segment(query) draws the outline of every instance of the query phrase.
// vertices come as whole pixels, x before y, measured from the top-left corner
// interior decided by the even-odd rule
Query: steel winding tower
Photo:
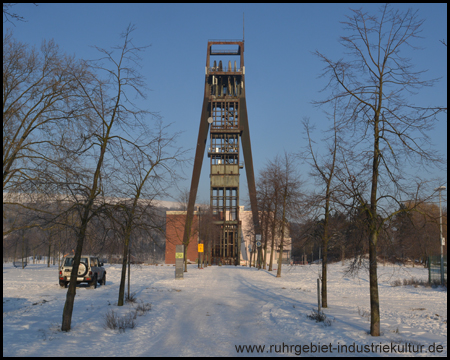
[[[192,223],[193,213],[208,133],[210,126],[210,147],[207,154],[210,159],[210,204],[215,219],[214,223],[221,228],[220,237],[213,247],[211,255],[215,258],[220,258],[222,262],[240,264],[240,246],[239,187],[239,170],[244,167],[240,160],[240,141],[242,145],[254,227],[256,235],[260,233],[256,197],[256,191],[246,104],[245,87],[244,41],[208,41],[205,74],[205,90],[191,184],[183,243],[187,244]],[[211,56],[239,56],[239,64],[229,62],[226,68],[220,59],[211,62]],[[238,49],[229,50],[230,45]]]

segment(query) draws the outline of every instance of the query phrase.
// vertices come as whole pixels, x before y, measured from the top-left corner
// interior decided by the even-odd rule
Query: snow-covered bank
[[[137,318],[137,326],[123,333],[103,328],[104,314],[111,308],[123,316],[133,310],[131,303],[119,309],[117,303],[120,268],[114,265],[107,266],[107,285],[92,289],[82,286],[77,289],[71,333],[59,332],[66,291],[57,285],[57,267],[48,268],[44,265],[29,265],[23,270],[6,263],[3,267],[3,356],[232,356],[294,354],[301,351],[303,356],[349,356],[351,349],[364,351],[368,355],[397,355],[404,345],[412,351],[403,354],[422,356],[447,355],[447,292],[441,289],[407,286],[391,287],[393,280],[413,277],[427,280],[427,269],[393,266],[379,267],[382,336],[375,338],[368,335],[369,323],[367,314],[369,309],[368,274],[364,271],[354,278],[343,275],[344,267],[336,263],[329,267],[329,308],[323,311],[332,324],[315,323],[307,317],[317,305],[316,282],[319,271],[319,265],[284,267],[282,277],[276,278],[275,273],[242,267],[224,266],[199,270],[191,264],[183,280],[175,280],[173,266],[150,266],[132,267],[132,289],[139,301],[152,304],[152,310]],[[237,345],[260,345],[264,347],[249,353],[243,348],[237,353]],[[434,344],[436,353],[429,353],[429,346]],[[443,351],[438,354],[436,346],[441,346]]]

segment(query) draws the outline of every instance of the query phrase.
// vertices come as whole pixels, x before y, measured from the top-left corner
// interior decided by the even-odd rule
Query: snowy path
[[[90,356],[94,353],[103,356],[264,356],[283,355],[279,351],[282,344],[294,346],[284,350],[284,355],[295,355],[295,346],[325,345],[334,347],[333,353],[302,353],[302,357],[319,355],[346,356],[353,354],[338,351],[338,346],[357,346],[417,344],[427,347],[434,343],[443,347],[442,353],[405,353],[404,355],[426,356],[447,354],[447,292],[440,289],[408,286],[392,287],[391,282],[397,279],[414,278],[427,279],[427,269],[392,266],[379,267],[382,336],[375,338],[368,335],[369,319],[365,312],[369,310],[368,275],[363,270],[357,278],[344,275],[345,268],[338,264],[331,265],[329,271],[329,306],[325,313],[332,322],[330,327],[306,318],[317,305],[316,282],[319,266],[283,267],[282,278],[276,278],[274,272],[232,266],[212,267],[201,270],[191,264],[183,280],[175,280],[173,266],[150,266],[132,267],[132,289],[138,301],[152,304],[152,310],[137,319],[137,326],[123,333],[104,328],[104,314],[113,309],[120,317],[128,314],[137,305],[128,304],[120,308],[116,306],[118,293],[120,269],[115,265],[107,266],[107,285],[92,289],[81,287],[77,288],[71,331],[65,334],[59,330],[66,292],[57,285],[57,267],[48,268],[44,265],[30,265],[24,270],[15,268],[8,264],[3,266],[3,356]],[[237,345],[264,345],[264,350],[259,353],[236,353]],[[391,355],[392,351],[384,352],[376,350],[359,355]]]
[[[272,294],[263,291],[259,288],[252,285],[246,278],[249,272],[254,272],[254,269],[226,267],[228,268],[211,267],[203,270],[205,274],[190,277],[188,273],[186,279],[177,281],[175,286],[183,291],[173,295],[178,297],[177,305],[174,309],[174,315],[171,322],[167,324],[167,332],[161,335],[162,341],[158,346],[158,350],[153,354],[157,356],[174,356],[178,355],[187,356],[193,356],[203,352],[207,355],[212,355],[208,349],[214,349],[213,355],[231,355],[235,354],[234,344],[264,344],[270,339],[279,339],[281,335],[278,328],[269,328],[265,326],[262,311],[269,303],[280,302],[279,296],[274,299]],[[195,289],[189,289],[195,284]]]

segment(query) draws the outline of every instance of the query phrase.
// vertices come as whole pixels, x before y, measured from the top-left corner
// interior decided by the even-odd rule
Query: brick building
[[[165,264],[175,264],[175,253],[176,245],[182,244],[186,215],[186,211],[166,211],[166,237]],[[247,266],[250,259],[249,246],[254,246],[254,233],[252,221],[252,215],[251,211],[244,211],[244,206],[240,206],[241,232],[240,237],[241,245],[240,249],[241,259],[241,265]],[[193,223],[191,230],[191,239],[188,246],[187,253],[187,258],[189,262],[194,262],[199,258],[198,249],[199,238],[198,234],[199,220],[198,212],[194,211]],[[288,229],[286,229],[285,240],[283,255],[283,263],[290,263],[291,259],[292,245]],[[273,256],[274,258],[273,263],[276,265],[279,254],[278,248],[280,240],[279,234],[275,235],[275,249]],[[271,241],[270,239],[268,245],[267,263],[269,263],[270,251],[270,245]]]
[[[176,245],[181,245],[183,241],[183,237],[186,217],[186,211],[166,211],[166,237],[165,260],[165,264],[175,264],[175,253]],[[197,260],[198,256],[198,215],[195,210],[193,218],[193,223],[191,229],[191,235],[187,251],[187,260],[193,262]]]

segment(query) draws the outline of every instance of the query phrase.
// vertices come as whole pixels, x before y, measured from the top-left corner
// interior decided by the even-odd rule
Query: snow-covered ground
[[[324,312],[332,325],[326,326],[308,318],[317,304],[317,279],[320,265],[294,266],[283,266],[282,278],[275,278],[276,273],[244,267],[216,266],[201,270],[191,264],[183,280],[174,280],[174,266],[133,266],[131,286],[138,302],[151,303],[151,310],[138,318],[136,328],[121,332],[104,328],[104,316],[111,308],[122,317],[132,311],[134,305],[128,303],[123,307],[117,308],[120,267],[107,264],[107,284],[92,290],[82,285],[77,288],[71,331],[67,333],[60,331],[66,289],[60,288],[57,282],[57,266],[48,268],[43,264],[29,265],[24,270],[15,268],[10,264],[3,265],[3,356],[224,356],[299,355],[306,356],[397,355],[404,349],[404,355],[420,356],[447,355],[447,292],[441,288],[431,288],[408,286],[392,287],[393,280],[409,278],[427,279],[427,269],[395,266],[378,267],[382,337],[369,336],[369,304],[368,273],[362,270],[357,278],[344,274],[345,267],[339,263],[329,266],[328,307]],[[237,345],[249,345],[238,352]]]

